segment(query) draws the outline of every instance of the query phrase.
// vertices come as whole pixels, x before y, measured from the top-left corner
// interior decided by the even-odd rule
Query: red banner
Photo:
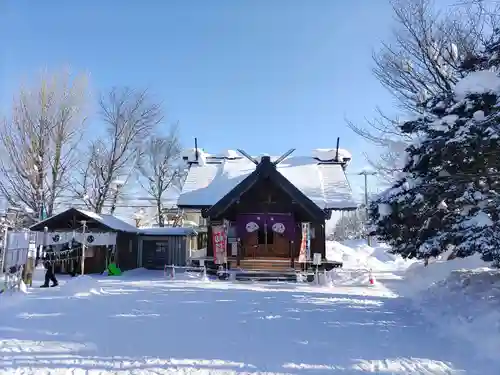
[[[212,229],[213,242],[214,264],[223,264],[227,262],[227,239],[226,232],[223,225],[219,226],[213,226]]]

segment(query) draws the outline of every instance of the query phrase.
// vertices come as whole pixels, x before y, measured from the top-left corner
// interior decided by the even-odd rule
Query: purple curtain
[[[244,237],[253,232],[266,226],[268,231],[273,231],[282,234],[290,240],[294,240],[295,234],[295,222],[292,215],[273,213],[267,214],[244,214],[238,215],[236,223],[237,233],[239,237]]]

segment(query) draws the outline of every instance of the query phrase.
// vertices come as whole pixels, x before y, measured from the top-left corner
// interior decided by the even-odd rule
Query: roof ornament
[[[239,149],[236,150],[245,157],[256,165],[260,164],[259,163],[256,159],[251,156],[243,150]]]
[[[294,147],[286,152],[281,156],[273,162],[274,167],[275,166],[282,162],[283,160],[293,153],[296,149]],[[260,164],[259,163],[258,161],[243,150],[239,149],[237,149],[237,151],[249,160],[256,165]]]
[[[275,161],[273,163],[275,166],[282,162],[283,160],[293,153],[296,149],[295,148],[291,148],[293,149],[290,149],[281,156]]]

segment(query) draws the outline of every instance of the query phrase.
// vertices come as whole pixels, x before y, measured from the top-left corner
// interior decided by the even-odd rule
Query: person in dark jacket
[[[49,287],[49,281],[52,281],[52,285],[50,285],[52,287],[54,287],[58,285],[58,281],[57,281],[54,270],[54,265],[56,258],[54,251],[52,249],[48,251],[47,252],[44,261],[44,266],[46,269],[45,277],[45,281],[43,285],[39,286],[43,288]]]

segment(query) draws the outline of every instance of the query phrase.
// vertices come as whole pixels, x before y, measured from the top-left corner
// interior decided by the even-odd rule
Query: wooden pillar
[[[209,221],[207,229],[207,251],[206,253],[207,257],[212,257],[213,259],[214,254],[213,250],[212,229],[212,223]]]
[[[239,268],[241,261],[243,255],[242,252],[241,240],[239,236],[237,239],[237,265]]]

